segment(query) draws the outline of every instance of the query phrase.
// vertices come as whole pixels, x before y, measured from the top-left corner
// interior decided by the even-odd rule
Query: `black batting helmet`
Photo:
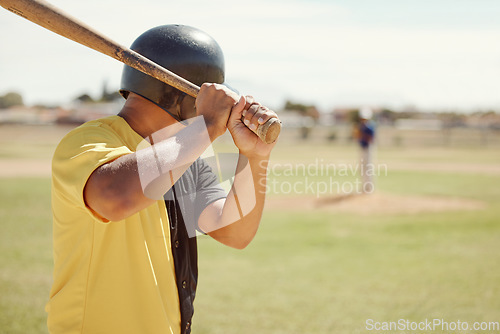
[[[164,25],[150,29],[138,37],[131,45],[131,49],[200,87],[204,82],[223,83],[225,74],[223,53],[220,47],[214,39],[204,32],[193,27],[182,25]],[[125,65],[122,75],[120,92],[126,99],[131,91],[153,102],[168,112],[179,121],[187,118],[172,110],[173,104],[178,103],[180,98],[184,98],[185,94],[174,88],[129,66]]]

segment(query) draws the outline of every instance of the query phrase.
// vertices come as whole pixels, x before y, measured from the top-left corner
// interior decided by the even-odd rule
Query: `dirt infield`
[[[0,160],[0,177],[4,178],[15,177],[50,177],[51,173],[51,161],[47,159],[42,160]]]
[[[0,125],[0,178],[23,177],[50,177],[51,173],[51,161],[53,153],[57,145],[63,136],[76,126],[52,126],[30,125]]]
[[[388,169],[391,170],[416,171],[431,172],[447,172],[458,173],[477,174],[500,175],[500,165],[488,164],[462,163],[458,164],[454,163],[438,163],[434,162],[426,163],[419,162],[421,163],[396,162],[388,163]]]
[[[293,211],[318,211],[337,212],[356,213],[364,215],[379,214],[414,214],[430,212],[456,211],[463,210],[480,210],[486,208],[487,204],[481,201],[469,199],[451,197],[398,195],[382,193],[376,193],[368,195],[358,194],[353,195],[349,194],[324,197],[292,197],[268,198],[266,202],[266,208],[271,209]]]

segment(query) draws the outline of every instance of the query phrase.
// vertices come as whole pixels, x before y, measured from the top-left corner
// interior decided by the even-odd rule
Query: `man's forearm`
[[[244,155],[240,155],[237,166],[234,182],[217,219],[211,222],[204,221],[205,225],[210,231],[208,234],[217,240],[227,245],[237,248],[243,248],[248,245],[255,235],[258,229],[264,208],[265,200],[268,157],[247,159]]]

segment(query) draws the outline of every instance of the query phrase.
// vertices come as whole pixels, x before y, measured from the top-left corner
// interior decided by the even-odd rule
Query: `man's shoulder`
[[[63,137],[56,148],[54,156],[69,151],[81,150],[92,145],[106,145],[110,143],[120,146],[124,144],[126,138],[130,131],[127,122],[120,117],[116,115],[89,121],[73,129]]]
[[[124,119],[116,115],[112,115],[114,116],[110,116],[89,121],[86,122],[73,129],[66,134],[60,142],[64,142],[76,138],[84,136],[89,139],[95,136],[106,136],[106,134],[110,134],[115,133],[119,131],[124,131],[127,129],[128,125]]]
[[[89,121],[86,122],[79,126],[75,129],[84,129],[100,127],[121,127],[123,126],[127,123],[124,119],[117,115],[113,115],[111,116],[105,117]]]

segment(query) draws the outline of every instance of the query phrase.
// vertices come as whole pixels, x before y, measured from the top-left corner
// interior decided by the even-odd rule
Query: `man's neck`
[[[124,119],[134,131],[144,138],[149,136],[154,133],[171,125],[178,123],[176,120],[160,107],[148,100],[135,94],[131,93],[122,109],[118,115]]]

